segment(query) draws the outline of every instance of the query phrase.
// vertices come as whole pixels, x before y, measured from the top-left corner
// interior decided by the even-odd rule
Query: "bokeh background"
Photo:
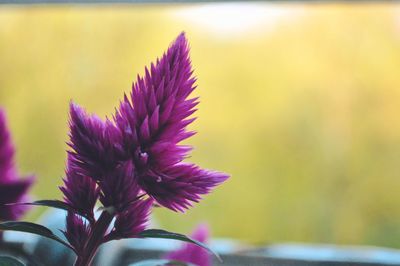
[[[58,198],[64,167],[67,136],[68,103],[71,99],[104,117],[112,114],[124,92],[128,92],[137,73],[142,74],[145,66],[162,54],[172,40],[182,31],[186,31],[192,47],[192,60],[198,80],[198,89],[195,94],[201,96],[197,120],[192,127],[199,133],[187,142],[196,147],[190,160],[208,168],[221,170],[231,174],[232,178],[185,215],[157,209],[155,216],[163,228],[187,233],[198,221],[208,221],[212,228],[214,236],[234,238],[256,244],[286,241],[380,245],[400,248],[400,6],[396,4],[285,4],[251,3],[156,5],[6,6],[0,7],[0,105],[6,108],[18,150],[17,159],[22,173],[37,173],[38,181],[32,193],[39,199]],[[27,219],[35,219],[41,208],[29,215]]]

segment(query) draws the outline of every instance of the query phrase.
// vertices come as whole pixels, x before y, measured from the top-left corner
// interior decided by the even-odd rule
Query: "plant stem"
[[[102,244],[104,236],[110,224],[114,217],[114,216],[107,211],[103,211],[98,219],[94,225],[89,237],[86,243],[82,254],[79,254],[75,263],[75,266],[86,266],[90,265],[97,250],[100,245]]]

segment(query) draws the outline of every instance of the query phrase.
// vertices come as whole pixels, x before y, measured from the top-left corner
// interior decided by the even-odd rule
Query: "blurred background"
[[[257,244],[285,241],[298,241],[323,243],[379,245],[400,248],[400,4],[301,4],[239,3],[215,4],[185,4],[148,5],[0,6],[0,105],[6,108],[18,150],[17,159],[22,173],[37,173],[38,181],[32,193],[38,199],[53,199],[61,196],[57,186],[61,185],[66,154],[68,104],[71,99],[104,117],[112,114],[124,92],[129,92],[137,73],[143,74],[145,66],[162,54],[172,40],[182,31],[186,31],[192,50],[191,55],[198,81],[197,95],[201,96],[197,120],[191,127],[199,133],[187,142],[196,148],[189,160],[204,167],[229,172],[233,177],[185,215],[157,209],[154,214],[163,228],[185,233],[201,221],[208,221],[215,237],[230,237]],[[34,219],[44,209],[37,208],[27,218]]]

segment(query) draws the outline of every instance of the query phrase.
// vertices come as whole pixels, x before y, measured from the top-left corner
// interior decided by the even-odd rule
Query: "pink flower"
[[[165,259],[180,261],[194,264],[198,266],[211,266],[211,258],[208,252],[204,249],[194,244],[186,243],[179,250],[173,251],[169,253],[164,256]],[[209,231],[208,227],[204,224],[200,224],[194,231],[191,236],[191,238],[200,242],[205,243],[208,241],[209,235]]]

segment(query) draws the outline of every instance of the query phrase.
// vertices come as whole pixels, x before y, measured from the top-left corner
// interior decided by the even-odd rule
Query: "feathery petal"
[[[164,256],[165,259],[174,260],[190,263],[199,266],[211,266],[211,258],[209,254],[208,254],[206,250],[196,245],[188,243],[185,243],[179,250],[173,251],[169,253]],[[200,242],[205,243],[208,241],[209,235],[209,230],[207,226],[201,223],[194,231],[191,236],[191,238]]]

